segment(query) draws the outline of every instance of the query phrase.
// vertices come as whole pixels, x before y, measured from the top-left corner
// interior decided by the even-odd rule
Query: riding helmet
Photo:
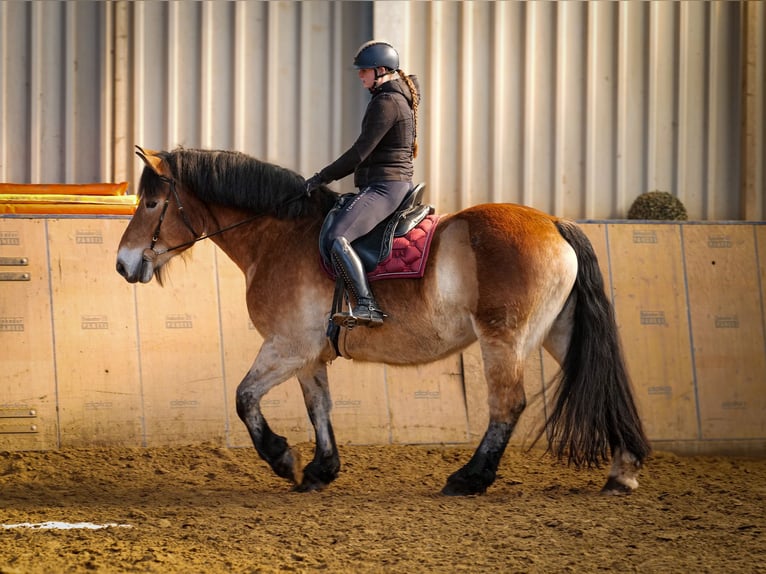
[[[399,69],[399,56],[397,51],[389,44],[385,42],[372,40],[362,45],[357,52],[354,58],[353,64],[356,69],[368,69],[380,67],[384,67],[390,70],[394,71]]]

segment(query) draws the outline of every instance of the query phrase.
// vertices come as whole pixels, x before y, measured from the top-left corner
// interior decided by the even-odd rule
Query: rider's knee
[[[336,252],[340,252],[347,251],[350,245],[350,243],[345,236],[341,235],[335,237],[331,242],[331,250]]]

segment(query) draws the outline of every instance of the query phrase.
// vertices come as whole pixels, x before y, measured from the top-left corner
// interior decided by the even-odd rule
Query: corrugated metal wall
[[[636,195],[655,188],[670,191],[682,199],[693,219],[765,219],[766,109],[766,8],[762,2],[153,2],[4,2],[0,2],[0,180],[24,183],[136,180],[140,166],[131,153],[134,143],[150,148],[207,147],[238,149],[311,175],[353,142],[367,99],[349,63],[357,46],[372,36],[393,41],[401,53],[403,70],[419,75],[423,93],[417,178],[429,182],[429,200],[444,212],[483,201],[513,201],[574,218],[623,218]],[[350,191],[350,178],[336,188]]]

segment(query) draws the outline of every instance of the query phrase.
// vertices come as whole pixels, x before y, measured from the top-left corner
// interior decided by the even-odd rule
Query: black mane
[[[178,149],[160,154],[170,166],[174,179],[205,202],[241,208],[286,219],[325,215],[335,203],[337,195],[328,188],[323,187],[313,192],[310,198],[305,195],[305,179],[299,174],[286,168],[258,160],[241,152],[217,150]]]

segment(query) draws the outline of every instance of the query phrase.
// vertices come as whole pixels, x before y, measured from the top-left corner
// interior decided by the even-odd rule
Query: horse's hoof
[[[480,495],[486,493],[487,486],[483,486],[460,479],[453,479],[447,481],[440,494],[447,496],[463,496]]]
[[[441,494],[445,496],[470,496],[481,495],[485,493],[487,489],[465,489],[457,487],[448,484],[441,490]]]
[[[299,492],[309,492],[322,490],[337,478],[340,468],[340,464],[336,457],[322,460],[313,460],[302,470],[302,480],[295,486],[294,491]]]
[[[288,448],[283,454],[272,466],[273,469],[278,476],[285,478],[296,484],[300,484],[303,479],[303,472],[299,453]]]
[[[301,483],[294,486],[292,490],[295,492],[301,493],[314,492],[322,490],[328,485],[318,481],[308,480],[304,479]]]
[[[635,488],[618,480],[617,477],[610,476],[600,492],[601,495],[611,496],[624,496],[632,493]]]

